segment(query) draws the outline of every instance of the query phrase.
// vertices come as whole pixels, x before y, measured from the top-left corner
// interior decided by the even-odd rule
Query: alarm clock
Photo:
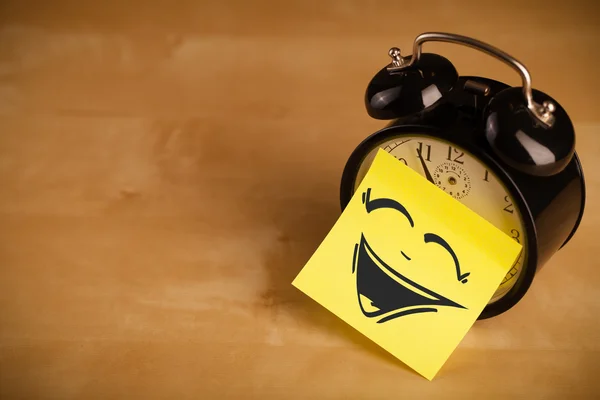
[[[485,319],[504,313],[520,301],[529,289],[535,276],[554,254],[568,243],[579,226],[585,208],[585,184],[581,162],[576,152],[574,127],[567,113],[555,98],[533,88],[529,71],[522,63],[498,48],[470,37],[448,33],[428,32],[415,37],[411,56],[403,56],[398,48],[392,47],[388,53],[391,61],[375,74],[367,86],[364,101],[368,115],[374,119],[388,121],[386,125],[363,140],[350,155],[343,170],[340,189],[341,209],[345,208],[367,172],[378,149],[384,149],[401,162],[424,176],[427,180],[477,213],[523,246],[522,254],[503,279],[478,318]],[[478,50],[507,64],[520,75],[522,86],[514,87],[496,80],[480,76],[461,76],[450,61],[441,55],[422,52],[422,44],[431,41],[449,42]]]

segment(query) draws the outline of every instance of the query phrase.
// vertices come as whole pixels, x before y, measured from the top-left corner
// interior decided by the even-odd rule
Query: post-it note
[[[343,213],[293,282],[294,286],[429,380],[433,379],[467,333],[521,252],[522,246],[477,214],[383,150],[379,150],[369,170]]]

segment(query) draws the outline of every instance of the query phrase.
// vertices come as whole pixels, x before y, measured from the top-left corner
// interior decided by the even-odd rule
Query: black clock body
[[[585,208],[585,185],[581,163],[575,151],[566,166],[560,172],[547,176],[538,176],[525,172],[510,165],[493,148],[486,136],[486,120],[483,115],[489,102],[498,93],[510,86],[485,77],[461,76],[449,92],[433,106],[390,121],[384,128],[370,135],[352,152],[344,168],[341,181],[340,196],[342,211],[354,194],[356,176],[367,154],[389,138],[418,133],[441,139],[461,147],[472,154],[500,179],[512,196],[522,215],[526,237],[527,255],[521,273],[513,287],[500,299],[487,305],[479,317],[484,319],[496,316],[510,309],[522,299],[532,283],[535,276],[554,254],[567,244],[578,228]]]

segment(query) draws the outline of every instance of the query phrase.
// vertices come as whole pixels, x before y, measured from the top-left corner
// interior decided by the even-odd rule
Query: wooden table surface
[[[600,260],[595,249],[600,221],[600,157],[598,7],[591,1],[427,1],[256,1],[1,2],[0,13],[0,399],[276,399],[521,398],[586,399],[598,397],[600,358]],[[524,299],[514,309],[494,319],[476,323],[432,383],[424,379],[294,288],[291,282],[340,214],[338,194],[341,171],[350,152],[365,136],[384,125],[366,116],[362,99],[368,79],[388,61],[387,50],[392,46],[410,49],[414,36],[426,31],[445,31],[472,36],[491,43],[516,56],[532,71],[533,85],[557,98],[573,118],[587,181],[588,201],[584,218],[574,239],[547,264]],[[462,75],[479,74],[518,85],[518,74],[498,61],[465,47],[432,43],[425,49],[449,57]]]

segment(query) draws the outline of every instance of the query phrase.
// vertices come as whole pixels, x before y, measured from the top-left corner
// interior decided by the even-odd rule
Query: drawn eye
[[[371,187],[362,195],[362,201],[365,206],[368,213],[369,213],[375,210],[384,208],[393,209],[398,211],[405,216],[412,227],[414,227],[414,222],[410,214],[406,208],[396,200],[388,198],[381,198],[372,200],[370,199]]]
[[[458,258],[452,248],[443,238],[436,234],[432,233],[426,233],[424,236],[425,243],[435,243],[443,247],[451,256],[454,262],[457,276],[457,280],[464,284],[468,282],[467,278],[470,274],[469,272],[462,274],[460,268],[460,264]]]

